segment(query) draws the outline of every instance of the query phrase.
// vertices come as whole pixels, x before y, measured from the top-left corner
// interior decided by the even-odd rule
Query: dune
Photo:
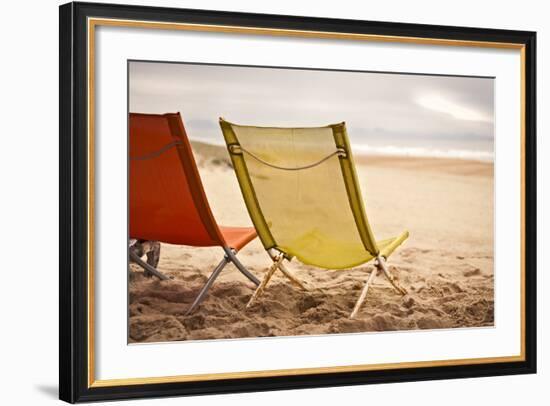
[[[197,164],[201,168],[210,168],[221,167],[232,168],[231,160],[225,147],[220,146],[197,141],[191,141],[191,144]]]
[[[174,279],[165,281],[147,278],[139,267],[132,264],[129,280],[129,343],[144,342],[367,332],[380,331],[493,326],[494,322],[493,217],[493,163],[462,160],[376,156],[356,157],[357,169],[371,226],[379,239],[393,236],[405,229],[410,230],[410,238],[390,259],[389,263],[399,282],[410,292],[405,296],[398,295],[384,278],[377,278],[356,319],[350,320],[348,316],[373,266],[369,264],[348,270],[327,270],[306,266],[294,260],[288,266],[309,288],[308,292],[300,291],[276,274],[259,300],[247,310],[245,306],[255,287],[230,264],[211,289],[207,298],[193,315],[185,316],[185,312],[222,255],[221,248],[197,248],[162,244],[159,269]],[[207,195],[218,223],[228,225],[251,225],[227,152],[223,147],[193,142],[193,148]],[[271,262],[259,241],[255,240],[238,254],[241,260],[260,279]]]

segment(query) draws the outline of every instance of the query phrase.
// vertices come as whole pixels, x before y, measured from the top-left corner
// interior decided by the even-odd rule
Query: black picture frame
[[[136,6],[84,3],[68,3],[60,7],[60,30],[59,34],[60,68],[59,144],[60,218],[60,267],[59,298],[60,334],[59,351],[60,355],[59,398],[68,402],[76,402],[166,396],[243,392],[443,379],[536,373],[536,112],[536,32],[365,21],[287,16]],[[516,362],[506,362],[460,365],[406,368],[357,372],[346,372],[189,382],[156,383],[105,387],[90,387],[88,376],[88,299],[89,288],[86,273],[88,262],[88,242],[87,135],[88,112],[87,105],[87,21],[88,17],[98,17],[137,20],[314,31],[395,36],[518,44],[522,45],[525,59],[524,84],[524,180],[524,248],[523,265],[525,270],[524,287],[524,359]]]

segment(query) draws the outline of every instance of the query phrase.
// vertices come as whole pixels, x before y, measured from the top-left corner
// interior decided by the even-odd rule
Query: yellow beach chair
[[[220,124],[249,214],[264,247],[274,261],[248,303],[247,307],[260,296],[274,272],[278,269],[295,284],[304,289],[304,285],[294,277],[283,263],[295,257],[303,263],[326,269],[348,269],[375,259],[375,269],[371,272],[350,316],[355,317],[366,297],[368,288],[378,271],[382,272],[399,293],[406,294],[406,290],[399,285],[386,266],[386,260],[393,251],[406,240],[409,235],[407,231],[394,238],[376,241],[366,215],[349,142],[344,123],[314,128],[283,128],[244,126],[231,123],[220,118]]]

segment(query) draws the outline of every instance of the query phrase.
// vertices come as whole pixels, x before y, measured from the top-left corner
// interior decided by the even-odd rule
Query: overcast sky
[[[129,71],[130,77],[130,111],[157,113],[181,111],[190,138],[223,143],[218,123],[218,116],[240,124],[276,126],[317,126],[346,121],[350,137],[356,142],[399,142],[436,139],[468,143],[492,145],[494,121],[494,79],[416,75],[241,67],[165,63],[131,62]]]

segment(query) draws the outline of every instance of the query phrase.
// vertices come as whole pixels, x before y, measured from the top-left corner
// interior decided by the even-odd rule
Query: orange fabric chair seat
[[[200,247],[221,247],[225,255],[216,267],[185,314],[191,314],[204,299],[207,291],[217,277],[228,263],[233,263],[239,271],[257,286],[261,282],[241,264],[235,254],[256,237],[256,230],[251,227],[223,227],[218,225],[210,208],[202,183],[189,140],[179,113],[153,114],[130,113],[129,120],[129,238],[157,241],[173,244]],[[162,279],[169,279],[130,250],[129,255],[146,270]]]
[[[237,251],[238,251],[254,239],[257,235],[255,228],[251,227],[232,227],[218,226],[221,232],[225,241],[229,247]]]

